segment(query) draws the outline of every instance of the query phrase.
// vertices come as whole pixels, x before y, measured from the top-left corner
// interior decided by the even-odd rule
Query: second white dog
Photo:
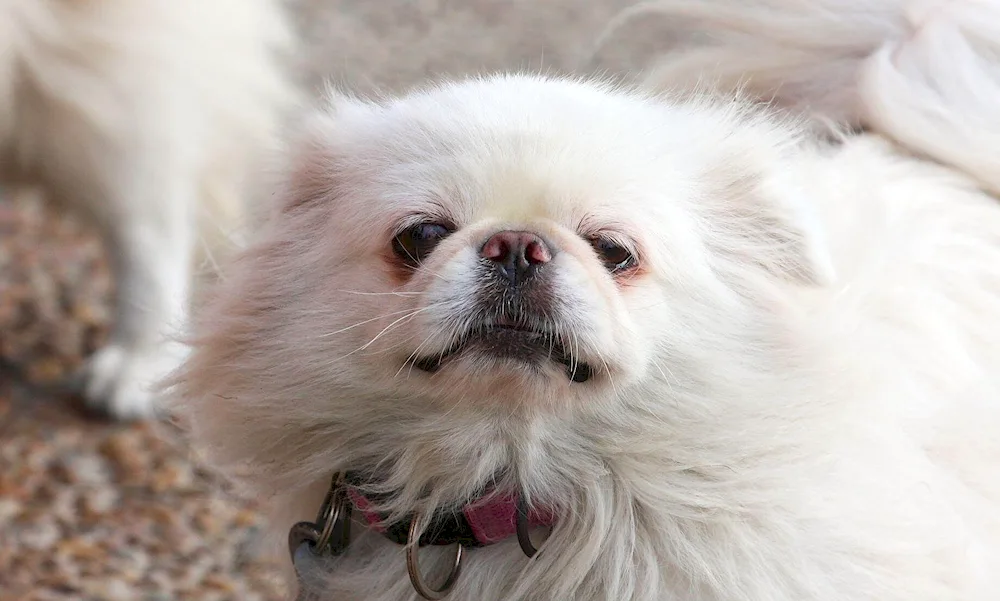
[[[155,411],[152,385],[181,361],[185,347],[171,342],[185,322],[197,249],[209,258],[223,249],[231,234],[243,226],[245,204],[262,151],[269,151],[284,109],[293,99],[292,86],[279,69],[276,53],[290,49],[292,36],[276,0],[0,0],[0,176],[43,183],[56,201],[94,216],[110,246],[117,289],[117,313],[110,342],[91,359],[81,379],[87,400],[119,417],[147,417]]]

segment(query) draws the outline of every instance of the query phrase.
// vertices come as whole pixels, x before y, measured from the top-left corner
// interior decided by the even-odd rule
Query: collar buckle
[[[290,553],[294,564],[297,555],[304,549],[316,556],[330,555],[335,556],[343,554],[349,545],[350,539],[350,525],[352,509],[344,483],[344,473],[339,472],[334,474],[329,488],[319,511],[315,522],[300,522],[293,525],[289,532],[288,541]]]

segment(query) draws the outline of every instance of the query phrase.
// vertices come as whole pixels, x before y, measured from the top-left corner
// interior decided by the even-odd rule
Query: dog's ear
[[[715,255],[731,268],[754,265],[777,277],[808,285],[823,285],[831,283],[836,277],[824,227],[809,202],[807,192],[794,182],[790,173],[777,172],[745,174],[727,181],[710,195],[703,207],[707,212],[707,243]]]
[[[345,113],[365,107],[366,103],[330,87],[326,89],[318,107],[303,112],[299,120],[290,126],[280,161],[279,169],[281,182],[277,209],[281,212],[293,211],[303,206],[329,199],[334,195],[339,181],[343,161],[339,160],[340,123]]]
[[[278,209],[282,212],[293,211],[303,206],[322,201],[331,196],[334,191],[337,171],[335,157],[329,136],[336,134],[326,116],[313,114],[300,125],[296,136],[288,142],[278,201]]]

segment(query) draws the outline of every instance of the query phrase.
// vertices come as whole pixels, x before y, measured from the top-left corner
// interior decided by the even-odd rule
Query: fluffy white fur
[[[278,214],[228,269],[227,278],[198,322],[194,352],[175,380],[179,410],[212,461],[273,502],[278,549],[291,522],[314,517],[332,471],[380,468],[387,488],[400,490],[387,507],[401,513],[459,503],[503,469],[498,486],[525,490],[533,503],[556,508],[559,521],[535,559],[525,559],[514,540],[470,552],[452,598],[464,600],[835,601],[994,601],[1000,586],[1000,205],[985,189],[996,191],[998,112],[991,107],[1000,41],[997,2],[944,3],[916,19],[916,3],[883,0],[849,3],[816,0],[724,1],[670,0],[660,9],[676,17],[695,15],[711,47],[693,39],[666,58],[653,83],[684,92],[666,97],[593,83],[524,76],[493,77],[431,87],[396,100],[337,99],[308,123],[290,155]],[[441,352],[469,318],[476,244],[503,226],[537,230],[555,242],[553,325],[595,370],[594,380],[572,385],[559,369],[460,358],[431,376],[407,365],[413,353]],[[316,598],[379,601],[414,599],[401,549],[359,525],[348,553],[309,577]],[[393,264],[389,241],[399,226],[417,216],[450,220],[459,227],[413,273]],[[811,122],[774,107],[688,94],[696,78],[735,84],[818,118],[865,125],[869,133],[820,138]],[[583,237],[606,232],[636,246],[642,267],[627,279],[607,275]],[[421,549],[422,562],[447,561],[452,549]]]
[[[233,229],[242,225],[249,176],[260,167],[256,163],[275,135],[282,109],[293,99],[291,85],[281,74],[276,53],[288,50],[292,37],[276,0],[0,0],[0,170],[5,178],[44,183],[57,201],[94,215],[110,246],[118,289],[116,321],[109,344],[91,359],[80,380],[87,400],[119,417],[144,417],[155,410],[151,385],[179,363],[185,348],[169,341],[184,322],[198,249],[209,260],[225,248]]]
[[[871,128],[914,150],[969,172],[996,194],[1000,191],[1000,180],[995,155],[982,149],[1000,149],[1000,118],[993,99],[1000,97],[1000,60],[996,57],[1000,34],[1000,4],[994,0],[749,0],[740,3],[729,0],[651,0],[622,12],[602,37],[609,38],[635,18],[656,18],[672,51],[650,72],[648,84],[670,88],[713,85],[730,92],[738,88],[759,98],[802,109],[815,118]]]

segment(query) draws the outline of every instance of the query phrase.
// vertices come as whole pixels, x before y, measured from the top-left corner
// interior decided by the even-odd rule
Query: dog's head
[[[504,462],[534,434],[533,419],[567,426],[582,415],[632,415],[677,405],[692,394],[712,397],[749,366],[751,356],[781,342],[773,325],[784,287],[810,284],[828,274],[821,243],[805,215],[807,202],[788,170],[796,139],[739,103],[673,102],[599,85],[528,77],[499,77],[440,86],[396,100],[366,101],[339,98],[308,122],[290,154],[273,219],[232,268],[197,326],[194,352],[180,380],[195,431],[215,447],[220,460],[258,465],[280,481],[355,461],[377,463],[409,456],[417,432],[424,436],[411,467],[449,445],[483,461],[474,478],[482,479]]]

